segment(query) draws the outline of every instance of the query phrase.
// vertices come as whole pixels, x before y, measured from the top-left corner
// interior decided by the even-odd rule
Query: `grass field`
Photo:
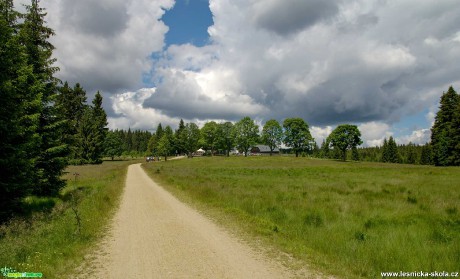
[[[27,216],[16,219],[7,224],[0,227],[0,266],[14,269],[19,272],[38,272],[43,273],[44,278],[71,278],[76,269],[84,260],[84,256],[97,242],[101,237],[117,205],[124,185],[127,166],[136,161],[106,161],[102,165],[80,166],[72,166],[68,168],[65,178],[69,180],[67,187],[62,190],[60,197],[56,198],[44,198],[28,197],[26,207],[28,212]],[[75,210],[80,218],[80,232],[77,223]],[[79,174],[75,183],[74,172]]]
[[[229,158],[216,157],[212,158],[199,158],[146,164],[142,165],[152,176],[169,190],[185,200],[190,199],[211,210],[216,210],[228,218],[227,224],[236,224],[245,231],[265,240],[272,246],[289,253],[322,271],[345,278],[381,278],[380,272],[393,271],[447,271],[452,272],[460,270],[460,168],[439,168],[430,166],[345,162],[287,157],[233,157]]]

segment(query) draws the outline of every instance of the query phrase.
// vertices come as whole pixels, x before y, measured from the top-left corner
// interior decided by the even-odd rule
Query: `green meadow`
[[[18,272],[33,272],[42,273],[44,278],[73,278],[77,267],[86,262],[85,255],[92,250],[104,234],[118,204],[124,185],[128,165],[140,161],[105,161],[102,165],[72,166],[68,167],[64,178],[68,180],[67,185],[56,198],[49,198],[27,197],[24,204],[25,211],[24,216],[19,217],[0,227],[0,267],[12,268]]]
[[[446,271],[450,272],[459,271],[460,261],[460,168],[337,161],[276,156],[278,157],[207,157],[143,164],[150,175],[178,197],[210,212],[215,211],[227,226],[236,226],[246,233],[262,240],[270,246],[292,255],[298,260],[322,272],[344,278],[381,278],[380,272]]]

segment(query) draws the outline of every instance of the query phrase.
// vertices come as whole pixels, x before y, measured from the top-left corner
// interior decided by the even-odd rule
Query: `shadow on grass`
[[[33,215],[33,213],[50,213],[56,204],[58,198],[52,197],[45,197],[29,196],[24,199],[22,209],[22,215],[26,217],[29,217]]]

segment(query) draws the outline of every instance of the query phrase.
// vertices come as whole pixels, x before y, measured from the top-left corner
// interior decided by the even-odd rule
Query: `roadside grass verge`
[[[271,246],[288,253],[323,272],[337,275],[344,278],[381,278],[380,272],[393,271],[446,271],[450,272],[459,271],[460,251],[460,168],[445,168],[428,166],[351,162],[287,157],[233,157],[229,158],[215,157],[172,161],[142,165],[150,175],[178,197],[196,203],[200,206],[223,214],[227,220],[223,222],[231,226],[235,224],[252,235],[262,239]]]
[[[67,185],[57,198],[49,198],[27,197],[25,201],[25,216],[19,217],[0,227],[0,266],[12,268],[19,272],[38,272],[43,273],[43,278],[70,278],[80,264],[84,261],[84,257],[103,235],[106,228],[117,207],[124,185],[128,165],[138,161],[104,161],[102,165],[69,166],[64,177],[68,180]],[[79,219],[80,225],[78,227],[76,215]],[[74,173],[78,173],[76,181]]]

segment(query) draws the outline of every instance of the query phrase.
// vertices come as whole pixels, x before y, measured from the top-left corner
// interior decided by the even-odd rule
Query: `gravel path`
[[[179,201],[149,178],[139,164],[129,166],[125,188],[120,207],[114,218],[111,234],[106,241],[96,260],[98,266],[92,273],[92,278],[233,278],[286,278],[291,277],[281,265],[265,258],[216,225],[193,209]]]

